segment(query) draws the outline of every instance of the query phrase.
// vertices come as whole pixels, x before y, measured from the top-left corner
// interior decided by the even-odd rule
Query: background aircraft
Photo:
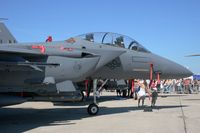
[[[96,89],[97,85],[97,79],[131,79],[135,78],[140,79],[148,79],[150,74],[150,66],[152,66],[154,79],[159,72],[161,78],[181,78],[191,76],[193,73],[186,68],[174,62],[159,56],[149,51],[136,41],[129,37],[120,34],[105,32],[90,33],[71,38],[65,41],[49,42],[17,43],[16,42],[14,37],[10,35],[8,31],[2,23],[0,23],[1,33],[0,39],[3,40],[0,46],[0,92],[1,93],[0,100],[0,105],[2,106],[20,103],[25,101],[20,97],[9,95],[19,93],[24,96],[27,93],[33,96],[37,95],[42,96],[48,96],[52,98],[58,97],[60,101],[65,100],[65,95],[70,94],[73,100],[80,99],[80,93],[77,89],[76,83],[88,79],[93,79],[94,103],[90,104],[88,108],[89,114],[96,114],[98,111],[98,107],[96,101],[96,97],[97,93]],[[6,39],[13,40],[6,43]]]
[[[198,56],[200,56],[200,54],[194,54],[190,55],[185,56],[187,57]]]

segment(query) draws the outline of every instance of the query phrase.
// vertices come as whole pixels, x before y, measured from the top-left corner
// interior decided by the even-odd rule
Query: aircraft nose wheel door
[[[99,109],[98,105],[97,104],[96,98],[97,94],[97,89],[96,91],[97,85],[97,79],[94,79],[93,82],[93,93],[94,99],[93,103],[88,106],[87,110],[90,115],[96,115],[98,113]]]

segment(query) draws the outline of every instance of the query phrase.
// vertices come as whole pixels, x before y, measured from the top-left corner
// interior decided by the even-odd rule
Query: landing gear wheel
[[[98,113],[99,109],[99,107],[94,103],[93,103],[89,105],[87,109],[87,110],[90,115],[96,115]]]

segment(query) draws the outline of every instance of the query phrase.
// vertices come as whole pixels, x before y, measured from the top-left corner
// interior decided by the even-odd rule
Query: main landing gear
[[[93,82],[93,95],[94,99],[92,104],[89,105],[87,109],[88,113],[88,114],[92,115],[96,115],[98,113],[99,109],[98,105],[97,104],[96,98],[98,95],[99,94],[97,90],[97,79],[94,79]]]

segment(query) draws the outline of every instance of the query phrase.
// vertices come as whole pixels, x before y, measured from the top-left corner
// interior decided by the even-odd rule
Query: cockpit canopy
[[[92,42],[103,44],[111,45],[113,46],[126,48],[136,51],[141,52],[145,52],[150,53],[150,51],[149,51],[136,41],[133,39],[127,36],[115,33],[107,32],[96,32],[92,33],[89,33],[77,36],[78,37],[79,37],[85,40]]]

